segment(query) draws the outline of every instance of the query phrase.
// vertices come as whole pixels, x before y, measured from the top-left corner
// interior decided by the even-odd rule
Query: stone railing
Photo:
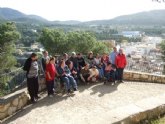
[[[25,88],[20,90],[19,90],[2,98],[0,98],[0,120],[1,120],[11,115],[25,106],[26,106],[29,100],[29,96],[27,92],[27,88]],[[124,79],[130,81],[135,81],[157,83],[165,83],[165,76],[161,75],[152,75],[152,74],[136,72],[130,71],[125,70],[124,73]],[[44,77],[40,77],[39,80],[39,91],[41,91],[45,89],[46,88],[45,81]]]
[[[131,81],[147,82],[154,83],[165,83],[165,75],[158,75],[147,73],[138,72],[130,71],[125,70],[124,73],[124,80]]]
[[[21,109],[28,104],[29,98],[29,96],[27,92],[27,88],[23,88],[23,89],[17,91],[11,94],[7,95],[2,98],[0,98],[0,120],[1,120],[9,116],[10,116],[17,111]],[[44,77],[40,77],[39,80],[39,91],[41,91],[45,89],[46,88],[45,81]]]

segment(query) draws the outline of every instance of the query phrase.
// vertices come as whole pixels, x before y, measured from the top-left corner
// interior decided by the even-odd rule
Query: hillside
[[[14,21],[20,23],[40,23],[38,24],[45,23],[50,23],[50,22],[43,18],[39,16],[33,15],[27,15],[23,13],[13,9],[9,8],[0,8],[0,21],[3,20],[10,21]]]
[[[23,13],[13,9],[9,8],[0,8],[0,22],[5,20],[10,21],[14,21],[18,23],[43,24],[49,24],[66,25],[103,25],[115,25],[113,24],[119,25],[123,25],[121,24],[128,25],[165,25],[165,10],[155,10],[146,12],[142,12],[134,14],[121,16],[117,17],[113,19],[105,20],[98,20],[85,22],[75,21],[77,20],[59,21],[49,21],[39,16],[35,15],[27,15]]]
[[[86,22],[83,24],[93,24],[97,25],[112,24],[127,24],[142,25],[165,25],[165,10],[152,10],[154,11],[142,12],[138,13],[129,15],[120,16],[113,19],[107,20],[99,20]]]

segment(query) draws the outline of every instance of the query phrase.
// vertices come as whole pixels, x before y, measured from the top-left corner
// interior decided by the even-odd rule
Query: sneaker
[[[111,85],[112,85],[113,87],[114,83],[113,81]]]
[[[116,83],[120,83],[119,79],[118,81],[117,79]]]
[[[67,92],[69,95],[71,92],[71,90],[69,88]]]
[[[35,99],[31,99],[30,102],[32,104],[36,103],[36,100]]]
[[[74,87],[74,91],[77,91],[79,89],[75,88]]]
[[[122,80],[119,82],[124,83],[124,81]]]
[[[36,96],[35,99],[37,99],[37,100],[41,98],[42,97]]]
[[[54,97],[52,96],[54,95],[49,95],[50,98]]]

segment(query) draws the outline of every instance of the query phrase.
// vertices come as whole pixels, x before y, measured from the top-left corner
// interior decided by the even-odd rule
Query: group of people
[[[66,52],[62,56],[56,57],[49,56],[48,52],[46,51],[43,52],[43,56],[41,60],[41,67],[45,77],[46,81],[47,90],[48,96],[52,97],[54,93],[54,84],[55,78],[59,79],[62,86],[64,86],[67,93],[71,93],[78,90],[77,88],[77,84],[81,82],[88,84],[92,82],[96,82],[99,80],[103,80],[104,84],[111,81],[112,85],[113,85],[118,82],[123,82],[123,71],[126,66],[127,63],[125,54],[123,53],[123,49],[119,49],[119,51],[118,52],[116,47],[114,47],[112,52],[108,55],[105,53],[102,55],[96,54],[95,57],[92,51],[91,50],[85,58],[81,53],[76,54],[75,52],[72,52],[70,57]],[[38,71],[39,69],[37,59],[37,54],[33,53],[32,53],[30,57],[26,61],[23,68],[27,73],[27,85],[30,96],[31,97],[31,101],[34,102],[39,98],[38,95]]]

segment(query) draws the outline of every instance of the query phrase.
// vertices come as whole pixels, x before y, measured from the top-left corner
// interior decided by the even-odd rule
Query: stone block
[[[2,113],[6,111],[8,111],[6,110],[10,107],[10,103],[9,103],[5,105],[0,105],[0,113]]]
[[[141,77],[142,81],[146,81],[147,80],[149,76],[146,74],[141,74]]]
[[[7,113],[5,111],[4,113],[0,113],[0,120],[5,119],[3,118],[7,117]]]
[[[147,114],[145,112],[142,112],[138,113],[132,116],[130,116],[130,119],[132,123],[138,123],[142,120],[146,119],[147,118]]]
[[[124,79],[126,80],[130,80],[130,74],[128,73],[124,73]]]
[[[133,74],[133,79],[139,79],[140,78],[140,74],[136,73],[138,74],[134,73],[136,74]]]
[[[163,76],[162,78],[162,83],[164,83],[165,85],[165,78]]]
[[[152,82],[155,82],[155,78],[156,79],[154,75],[152,77]]]
[[[29,99],[29,97],[28,96],[24,96],[24,98],[22,98],[23,105],[26,105]]]
[[[38,82],[40,83],[38,84],[45,84],[46,83],[45,78],[40,78]]]
[[[16,112],[17,107],[9,107],[8,112],[7,112],[9,116],[13,114],[15,112]]]
[[[23,100],[21,99],[19,100],[18,109],[21,109],[24,105]]]
[[[17,98],[13,100],[12,105],[15,107],[17,107],[18,103],[18,98]]]
[[[22,98],[26,96],[26,93],[24,91],[21,95]]]
[[[157,77],[157,82],[160,83],[162,82],[161,77]]]

